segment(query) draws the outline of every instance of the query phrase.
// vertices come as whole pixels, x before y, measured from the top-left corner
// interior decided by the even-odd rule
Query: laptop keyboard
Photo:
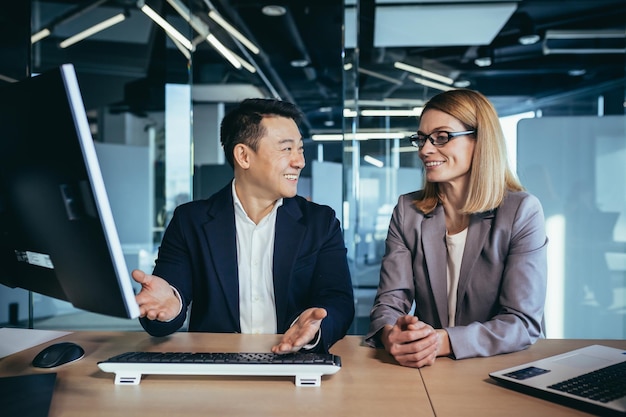
[[[583,375],[548,386],[549,388],[601,402],[607,403],[622,397],[626,396],[626,362],[622,362]]]

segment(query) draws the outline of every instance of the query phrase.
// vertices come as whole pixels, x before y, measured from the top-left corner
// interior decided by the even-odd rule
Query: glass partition
[[[422,184],[422,165],[415,150],[403,138],[417,129],[420,114],[411,116],[410,112],[437,93],[448,88],[465,87],[480,90],[492,100],[501,118],[508,144],[509,160],[527,189],[539,197],[544,208],[549,245],[548,290],[545,314],[547,338],[598,338],[621,339],[626,337],[626,174],[626,119],[624,115],[625,67],[623,47],[604,54],[591,50],[568,52],[605,65],[601,71],[606,71],[608,81],[584,84],[584,62],[578,59],[579,71],[556,69],[553,60],[562,59],[562,53],[550,48],[552,40],[546,35],[542,53],[540,42],[532,51],[537,57],[532,64],[545,63],[535,71],[568,80],[571,87],[557,94],[555,85],[536,81],[520,97],[511,93],[515,84],[523,82],[521,76],[530,70],[508,62],[531,58],[519,56],[508,61],[504,55],[519,47],[501,35],[490,44],[502,55],[493,53],[483,76],[472,58],[479,58],[482,48],[466,47],[466,57],[453,64],[450,56],[462,48],[454,43],[454,31],[432,30],[441,39],[427,36],[430,12],[417,5],[397,5],[382,1],[364,2],[347,0],[345,17],[344,92],[344,221],[345,237],[353,273],[357,314],[353,331],[360,335],[367,331],[390,216],[400,194],[419,189]],[[410,90],[406,87],[417,72],[407,74],[398,62],[450,76],[450,86],[441,81]],[[384,15],[400,11],[414,17],[413,26],[422,28],[409,37],[400,13],[392,25],[384,26]],[[517,21],[514,8],[510,10],[499,9],[508,30]],[[443,14],[452,18],[456,4]],[[496,83],[496,77],[508,77],[508,82]],[[389,39],[395,36],[399,44],[394,48]],[[395,115],[387,110],[404,110]],[[449,44],[432,45],[440,40]],[[384,86],[374,91],[373,84]],[[465,12],[473,12],[473,4]],[[413,38],[425,40],[411,43]]]

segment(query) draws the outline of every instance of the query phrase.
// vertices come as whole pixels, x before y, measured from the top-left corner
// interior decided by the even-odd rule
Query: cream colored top
[[[447,258],[447,284],[448,304],[449,326],[454,328],[455,322],[457,299],[457,293],[460,271],[467,235],[467,228],[458,233],[450,235],[446,232]]]

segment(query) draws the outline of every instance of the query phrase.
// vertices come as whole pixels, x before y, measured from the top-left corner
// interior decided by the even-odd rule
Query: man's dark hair
[[[275,99],[256,99],[246,99],[241,102],[224,117],[221,123],[220,130],[220,138],[228,163],[234,168],[233,152],[234,148],[237,144],[242,143],[248,146],[256,152],[259,140],[264,136],[265,130],[261,124],[263,117],[274,116],[283,117],[291,119],[297,124],[302,120],[302,112],[292,103]]]

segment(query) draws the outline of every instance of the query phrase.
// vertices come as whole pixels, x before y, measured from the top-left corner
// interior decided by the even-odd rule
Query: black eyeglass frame
[[[435,131],[428,135],[424,135],[417,133],[412,135],[408,137],[412,146],[421,149],[425,144],[427,139],[431,142],[432,146],[441,147],[448,143],[450,140],[460,136],[475,134],[477,130],[472,130],[455,132],[443,131],[444,130]],[[432,137],[435,134],[439,134],[444,132],[447,136],[447,139],[443,142],[436,141],[438,140]]]

